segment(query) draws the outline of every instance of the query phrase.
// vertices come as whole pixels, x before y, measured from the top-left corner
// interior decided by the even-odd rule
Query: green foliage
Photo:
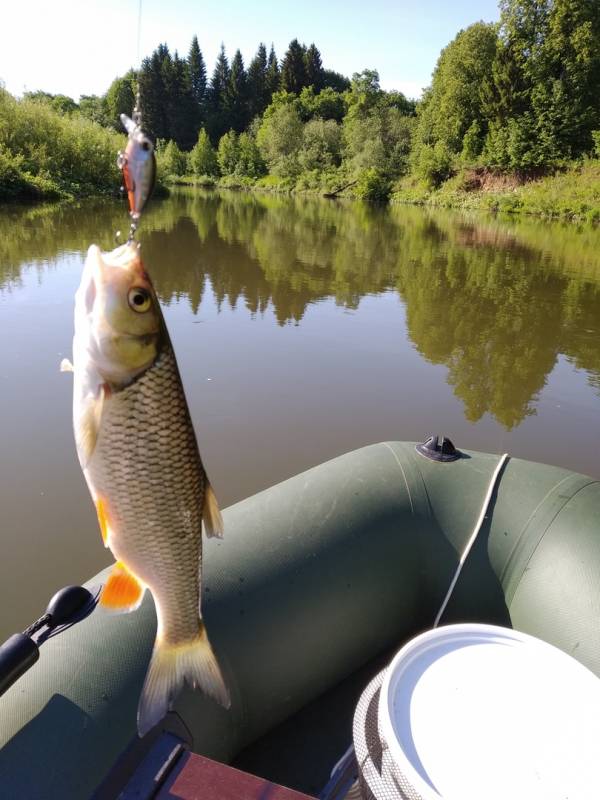
[[[328,87],[316,94],[313,86],[303,88],[299,96],[299,101],[298,108],[301,118],[305,121],[316,117],[327,120],[334,120],[341,122],[346,112],[347,108],[346,99],[344,95]]]
[[[300,168],[305,171],[317,170],[324,171],[337,166],[341,163],[341,126],[334,120],[330,119],[326,120],[319,118],[315,118],[306,123],[303,128],[301,148],[298,153],[298,163]]]
[[[418,110],[418,124],[415,136],[416,160],[420,160],[419,149],[425,148],[424,162],[430,160],[433,149],[437,144],[453,154],[459,154],[465,150],[464,138],[469,132],[469,140],[466,146],[467,152],[476,151],[478,146],[474,138],[474,131],[480,131],[477,135],[481,140],[487,131],[487,122],[484,112],[480,88],[491,72],[497,45],[497,35],[495,26],[479,22],[460,32],[442,52],[433,75],[431,87],[426,91]]]
[[[106,127],[110,125],[107,108],[106,98],[95,95],[81,95],[79,103],[79,110],[82,115],[88,119],[101,125]]]
[[[266,170],[265,163],[262,157],[256,141],[256,137],[252,131],[240,133],[238,141],[238,156],[235,171],[237,175],[253,178],[257,178],[264,174]]]
[[[600,158],[600,130],[592,130],[591,134],[594,145],[594,154],[596,158]]]
[[[321,54],[313,42],[306,51],[305,56],[306,86],[313,86],[316,92],[320,92],[324,84],[324,68],[323,70]]]
[[[280,177],[289,177],[299,174],[298,153],[302,143],[303,133],[303,126],[295,103],[291,95],[284,93],[274,96],[272,104],[267,108],[257,134],[257,144],[270,172]]]
[[[217,158],[220,170],[222,175],[231,175],[235,173],[239,157],[239,144],[237,135],[234,130],[231,130],[222,136],[219,142],[217,154]]]
[[[171,140],[166,143],[162,140],[158,140],[156,153],[157,163],[157,171],[162,176],[181,176],[185,174],[187,170],[187,161],[186,154],[182,152],[175,141]]]
[[[292,93],[299,94],[303,87],[309,85],[306,67],[306,48],[299,43],[297,39],[293,39],[290,43],[282,62],[281,71],[281,90]]]
[[[116,78],[111,84],[105,96],[106,115],[109,123],[116,131],[123,132],[123,127],[120,120],[120,114],[124,113],[131,117],[132,110],[135,104],[135,94],[137,77],[132,69],[122,77]]]
[[[443,141],[439,141],[434,145],[423,145],[415,152],[414,159],[414,166],[415,174],[429,187],[436,187],[449,178],[453,172],[453,154],[447,144]]]
[[[348,110],[343,122],[343,133],[345,148],[345,157],[344,162],[350,174],[357,175],[364,171],[373,169],[386,174],[391,178],[396,177],[404,173],[408,167],[409,157],[415,122],[414,117],[403,114],[400,107],[412,108],[403,95],[396,93],[391,97],[380,89],[378,72],[374,70],[366,70],[353,76],[351,90],[347,98]]]
[[[392,187],[390,180],[384,173],[375,168],[370,168],[362,171],[359,175],[354,193],[357,198],[371,202],[386,202],[389,198]]]
[[[206,130],[202,128],[199,134],[197,143],[190,152],[188,158],[188,166],[191,172],[196,176],[217,176],[219,172],[216,152],[212,146]]]
[[[115,190],[118,185],[118,173],[115,163],[115,154],[122,146],[123,138],[78,114],[65,115],[54,110],[50,104],[34,99],[17,100],[0,88],[0,149],[2,153],[2,176],[0,180],[0,195],[15,196],[22,194],[29,196],[61,196]]]
[[[205,100],[207,84],[207,77],[206,68],[202,53],[199,46],[197,36],[193,36],[188,57],[188,66],[190,79],[190,83],[192,96],[199,110],[201,109]]]

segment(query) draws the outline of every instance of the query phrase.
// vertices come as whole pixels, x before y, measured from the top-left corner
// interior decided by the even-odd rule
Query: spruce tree
[[[271,101],[272,97],[275,92],[279,91],[281,78],[280,70],[278,60],[272,43],[270,50],[267,67],[266,76],[266,104],[269,105]]]
[[[324,85],[324,70],[320,53],[313,42],[306,52],[305,57],[306,79],[306,85],[314,87],[316,93],[320,92]]]
[[[248,120],[247,99],[247,78],[242,55],[239,48],[232,59],[226,95],[226,104],[229,114],[229,123],[232,129],[239,133],[245,128]]]
[[[249,118],[252,119],[256,116],[262,114],[270,101],[267,85],[267,69],[268,65],[267,54],[265,45],[261,43],[256,53],[249,66],[247,74],[248,96],[248,110]]]
[[[307,85],[307,78],[305,60],[305,47],[300,44],[297,39],[291,41],[282,63],[281,72],[281,89],[290,93],[299,94],[302,88]]]
[[[198,42],[197,36],[193,36],[188,57],[188,63],[191,87],[192,94],[195,101],[200,107],[204,101],[207,83],[207,79],[205,63]]]
[[[219,52],[208,92],[208,100],[209,112],[207,116],[207,128],[212,141],[217,143],[223,134],[230,128],[227,104],[227,93],[230,76],[230,68],[223,43]]]

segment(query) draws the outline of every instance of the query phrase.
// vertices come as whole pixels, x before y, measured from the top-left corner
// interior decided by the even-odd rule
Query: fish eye
[[[151,305],[151,297],[149,293],[145,288],[136,287],[129,290],[128,295],[128,304],[135,312],[142,313],[148,311]]]
[[[148,151],[151,149],[151,145],[149,141],[147,140],[143,140],[141,144],[141,146],[144,151]]]

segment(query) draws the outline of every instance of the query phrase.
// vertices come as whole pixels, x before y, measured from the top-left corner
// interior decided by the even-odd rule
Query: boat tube
[[[378,655],[431,627],[453,581],[499,460],[497,455],[465,451],[453,461],[434,461],[411,443],[389,442],[369,446],[333,459],[224,510],[225,538],[204,542],[203,615],[233,701],[229,711],[186,687],[165,723],[196,752],[225,762]],[[556,645],[600,676],[600,481],[559,468],[510,458],[499,474],[479,532],[446,605],[441,622],[483,622],[512,627]],[[157,627],[150,593],[132,614],[112,615],[100,609],[43,645],[39,661],[0,698],[0,791],[4,797],[38,799],[91,797],[127,746],[137,747],[136,710]],[[108,569],[85,584],[93,591],[106,580]]]

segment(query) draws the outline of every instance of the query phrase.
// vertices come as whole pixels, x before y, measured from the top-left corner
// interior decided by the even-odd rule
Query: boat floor
[[[328,782],[333,768],[352,743],[352,727],[355,708],[363,691],[372,678],[388,664],[397,648],[373,660],[242,751],[232,763],[233,767],[312,796],[318,797]]]

